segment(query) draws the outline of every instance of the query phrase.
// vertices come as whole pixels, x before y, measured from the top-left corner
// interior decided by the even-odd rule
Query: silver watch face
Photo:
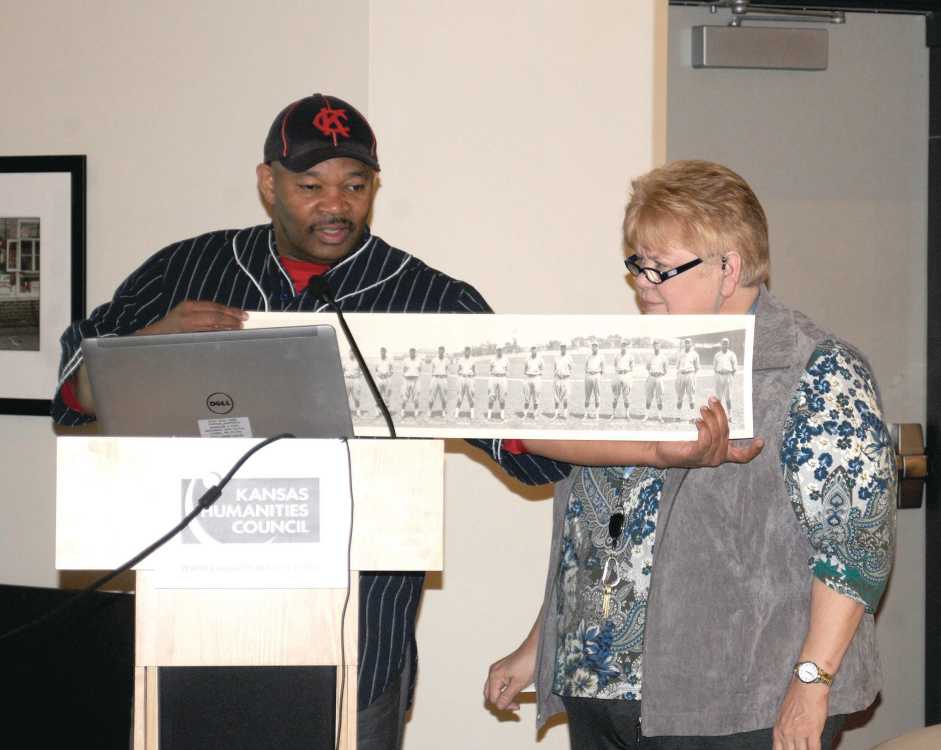
[[[805,683],[811,683],[817,680],[819,676],[818,666],[812,662],[801,662],[797,668],[797,675],[800,680]]]

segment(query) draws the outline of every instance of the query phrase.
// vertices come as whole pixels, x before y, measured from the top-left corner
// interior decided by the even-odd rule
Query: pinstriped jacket
[[[184,299],[212,301],[247,310],[318,312],[324,308],[307,289],[297,294],[277,255],[271,224],[242,229],[216,231],[172,244],[150,257],[119,286],[111,301],[96,308],[87,319],[73,323],[61,337],[60,383],[68,379],[81,365],[80,345],[82,338],[130,334],[160,319]],[[342,310],[354,312],[485,313],[492,311],[474,286],[452,278],[366,231],[358,247],[324,274]],[[415,618],[423,583],[423,573],[363,573],[360,580],[359,675],[359,705],[361,709],[376,700],[399,673],[409,652],[413,655]],[[510,473],[529,484],[559,480],[569,468],[524,455],[518,457],[493,452]],[[78,425],[93,419],[67,407],[58,388],[52,404],[52,417],[62,425]],[[485,450],[491,450],[491,442],[472,441]]]

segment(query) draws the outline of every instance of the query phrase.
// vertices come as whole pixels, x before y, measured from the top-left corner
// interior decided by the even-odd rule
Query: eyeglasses
[[[627,269],[634,277],[638,277],[642,273],[649,282],[653,284],[658,285],[676,276],[697,266],[703,262],[703,258],[697,258],[674,268],[663,271],[650,267],[643,267],[638,263],[641,260],[639,255],[634,254],[627,258],[624,262]],[[726,258],[723,258],[723,264]]]

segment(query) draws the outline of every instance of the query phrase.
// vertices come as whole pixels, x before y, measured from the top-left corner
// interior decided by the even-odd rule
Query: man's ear
[[[261,163],[256,168],[258,191],[266,205],[270,207],[274,204],[274,177],[272,165]]]
[[[742,260],[740,254],[733,251],[726,254],[721,262],[721,269],[722,277],[720,289],[721,295],[725,298],[731,297],[738,288],[740,284],[742,269]]]

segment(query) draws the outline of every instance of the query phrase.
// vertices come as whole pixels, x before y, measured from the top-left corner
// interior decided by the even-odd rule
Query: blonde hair
[[[767,281],[770,267],[767,221],[763,208],[752,190],[742,177],[726,167],[715,163],[697,160],[682,160],[669,163],[632,181],[632,193],[625,212],[624,236],[627,247],[635,254],[639,246],[649,249],[666,248],[673,242],[682,241],[687,249],[705,260],[737,252],[742,260],[741,286],[753,286]]]

